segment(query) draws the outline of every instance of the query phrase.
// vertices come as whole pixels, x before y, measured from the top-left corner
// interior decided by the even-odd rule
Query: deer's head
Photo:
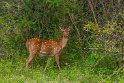
[[[70,28],[60,28],[63,34],[63,37],[68,37],[70,32]]]

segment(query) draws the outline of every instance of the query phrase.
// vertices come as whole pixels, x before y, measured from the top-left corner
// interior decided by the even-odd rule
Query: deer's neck
[[[63,37],[62,40],[62,47],[63,49],[66,45],[68,41],[68,37]]]

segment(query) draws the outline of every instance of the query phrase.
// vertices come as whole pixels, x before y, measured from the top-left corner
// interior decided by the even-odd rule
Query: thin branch
[[[93,14],[94,20],[98,27],[98,24],[95,13],[93,5],[92,1],[93,2],[94,1],[88,0],[88,3],[90,7]]]
[[[78,34],[78,37],[80,44],[81,56],[81,58],[83,54],[82,50],[84,49],[82,49],[81,36],[80,32],[76,25],[74,15],[69,13],[68,13],[71,21],[75,28]]]

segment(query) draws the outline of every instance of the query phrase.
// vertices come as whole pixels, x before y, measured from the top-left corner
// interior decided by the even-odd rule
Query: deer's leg
[[[48,66],[51,60],[51,57],[48,57],[48,59],[46,65],[44,69],[45,72],[46,70],[46,69]]]
[[[29,56],[26,61],[26,69],[28,66],[32,61],[35,56],[35,54],[31,54],[30,52]]]
[[[60,70],[60,66],[59,55],[55,55],[55,59],[58,67],[59,67],[59,71]]]

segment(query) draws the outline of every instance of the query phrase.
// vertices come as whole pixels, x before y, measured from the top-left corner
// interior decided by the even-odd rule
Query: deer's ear
[[[59,29],[62,31],[64,31],[64,29],[62,28]]]
[[[70,31],[70,28],[68,28],[68,31]]]
[[[68,30],[69,32],[72,28],[72,26],[68,26]]]

